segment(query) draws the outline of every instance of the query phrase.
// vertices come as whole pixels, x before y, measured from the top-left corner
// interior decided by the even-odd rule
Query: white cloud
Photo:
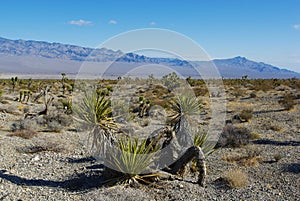
[[[86,25],[90,25],[94,24],[90,21],[88,21],[80,19],[81,20],[73,20],[69,21],[69,24],[74,25],[81,26]]]
[[[156,22],[153,22],[153,21],[148,24],[151,26],[152,26],[156,25]]]
[[[293,25],[293,28],[297,30],[300,30],[300,24],[297,24]]]
[[[107,23],[112,24],[117,24],[117,21],[115,20],[111,20],[113,19],[109,20],[109,22]]]

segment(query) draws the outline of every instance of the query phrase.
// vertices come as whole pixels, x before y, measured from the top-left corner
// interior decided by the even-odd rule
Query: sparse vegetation
[[[249,108],[242,110],[239,114],[240,119],[243,121],[247,122],[252,118],[252,114],[253,110]]]
[[[294,95],[290,94],[285,94],[282,99],[279,100],[278,103],[283,106],[285,110],[289,110],[293,109],[296,104],[295,98],[296,99]]]
[[[19,130],[15,131],[12,133],[8,135],[10,136],[19,137],[24,139],[28,139],[32,138],[36,136],[37,132],[33,130]]]
[[[1,80],[0,88],[3,94],[0,105],[0,127],[2,131],[11,130],[0,137],[1,141],[13,140],[17,142],[17,151],[27,156],[36,164],[43,163],[45,157],[54,155],[63,161],[71,153],[80,160],[85,151],[77,150],[73,153],[68,151],[66,146],[80,146],[73,140],[89,131],[88,145],[91,149],[93,161],[105,157],[104,167],[96,162],[92,164],[84,163],[79,165],[89,174],[98,174],[99,170],[102,176],[95,177],[102,185],[101,181],[110,182],[134,186],[139,183],[143,184],[160,185],[162,179],[175,180],[180,184],[198,175],[198,184],[204,186],[206,174],[206,158],[213,152],[211,164],[207,169],[209,180],[220,177],[232,188],[241,188],[250,184],[249,178],[264,178],[257,181],[263,185],[267,181],[274,185],[273,181],[267,177],[269,171],[274,171],[274,167],[283,166],[291,162],[290,157],[286,157],[285,149],[292,150],[294,146],[298,146],[298,141],[293,139],[298,129],[291,122],[287,128],[285,122],[297,121],[298,107],[295,107],[298,102],[298,80],[280,80],[224,79],[228,102],[227,121],[216,146],[207,133],[208,127],[213,126],[214,122],[208,122],[212,118],[210,109],[211,101],[210,96],[214,98],[218,97],[218,93],[209,93],[203,80],[185,79],[191,85],[192,94],[186,90],[182,92],[180,83],[185,80],[177,77],[168,87],[176,87],[171,90],[161,84],[162,79],[150,78],[146,80],[127,78],[116,80],[79,80],[75,87],[73,80],[65,79],[64,84],[64,95],[62,91],[62,79],[52,80],[18,79],[14,89],[16,93],[12,93],[11,80]],[[156,155],[163,147],[167,147],[174,141],[176,146],[190,144],[177,160],[173,164],[166,167],[156,161],[161,155]],[[117,85],[122,85],[127,80],[130,84],[124,89],[134,91],[128,99],[114,100],[112,97],[119,93]],[[163,118],[165,128],[160,131],[154,131],[149,138],[144,139],[144,131],[154,124],[158,123]],[[284,173],[284,176],[289,177],[289,182],[294,182],[290,177],[296,166],[291,164],[291,173]],[[60,139],[54,142],[40,140],[49,136]],[[71,113],[79,121],[73,123]],[[62,141],[61,136],[68,136],[67,141]],[[170,157],[177,157],[176,153],[171,151]],[[234,168],[222,174],[229,166]],[[218,189],[227,188],[222,184]],[[282,111],[293,108],[291,112]],[[199,122],[193,120],[200,116]],[[156,166],[163,170],[156,171]],[[32,93],[22,93],[27,90]],[[272,175],[277,179],[281,177]],[[70,183],[71,188],[76,188]],[[93,167],[97,167],[95,173]],[[67,85],[71,86],[69,91]],[[207,186],[213,185],[209,182]]]
[[[224,128],[222,133],[216,146],[217,147],[241,147],[241,146],[249,144],[252,139],[254,138],[252,134],[247,128],[243,127],[237,127],[230,125],[226,125]]]
[[[232,188],[239,188],[247,186],[249,183],[248,175],[243,170],[239,169],[232,169],[227,172],[225,176],[225,179]]]

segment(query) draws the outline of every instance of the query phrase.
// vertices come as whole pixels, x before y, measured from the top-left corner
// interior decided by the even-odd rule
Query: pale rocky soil
[[[300,103],[291,111],[282,111],[280,106],[277,102],[281,92],[276,94],[269,92],[257,92],[257,98],[243,99],[228,101],[228,119],[245,106],[251,106],[255,112],[250,122],[237,124],[248,128],[259,135],[261,139],[253,141],[251,145],[240,148],[223,148],[214,153],[207,158],[208,171],[207,182],[205,188],[195,185],[196,177],[192,174],[188,174],[183,180],[165,181],[156,182],[154,186],[125,187],[121,185],[106,187],[101,186],[101,166],[91,156],[85,147],[86,133],[64,130],[59,133],[41,132],[31,139],[26,139],[8,136],[10,124],[17,119],[22,118],[23,114],[18,105],[22,104],[7,98],[8,103],[4,104],[0,103],[0,108],[5,110],[0,113],[0,200],[94,200],[222,200],[299,200],[300,194]],[[239,168],[247,173],[249,181],[243,188],[231,188],[222,180],[228,170]],[[256,152],[259,156],[258,164],[248,167],[224,161],[224,157],[249,153]],[[34,153],[23,153],[35,146],[44,146],[51,150]],[[277,126],[279,129],[272,130],[269,125]],[[275,161],[276,156],[280,156],[280,160]],[[35,106],[30,107],[42,108],[42,105]]]

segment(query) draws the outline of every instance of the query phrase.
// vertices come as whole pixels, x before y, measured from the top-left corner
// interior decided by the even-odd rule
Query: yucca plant
[[[109,158],[109,167],[119,172],[123,173],[122,178],[118,180],[122,181],[121,182],[126,184],[137,183],[140,181],[145,183],[149,183],[149,179],[160,175],[156,174],[148,173],[147,170],[149,171],[153,162],[155,155],[159,148],[159,146],[154,147],[150,144],[149,146],[145,140],[140,141],[138,138],[127,137],[129,138],[122,138],[116,143],[117,149],[111,151]]]
[[[206,139],[208,139],[208,133],[202,133],[198,131],[194,137],[194,146],[196,146],[201,147],[203,152],[206,157],[211,154],[215,151],[214,146],[215,148],[215,143],[211,142],[210,142]]]
[[[74,110],[75,116],[82,124],[91,130],[90,134],[89,139],[92,139],[92,148],[99,158],[104,158],[108,147],[114,143],[115,139],[114,134],[113,136],[113,131],[117,129],[117,124],[113,121],[111,105],[111,101],[107,98],[99,94],[94,90],[92,91],[87,91],[84,96],[81,102],[74,106]]]
[[[171,116],[171,123],[173,127],[173,130],[176,132],[178,140],[179,143],[184,146],[190,144],[191,146],[193,141],[191,137],[190,125],[189,121],[191,118],[189,117],[199,114],[200,108],[200,102],[197,97],[193,96],[193,94],[184,92],[186,93],[181,93],[171,102],[171,106],[173,113]]]
[[[187,118],[190,116],[196,115],[199,114],[200,108],[200,102],[197,97],[193,96],[191,93],[187,93],[185,94],[181,94],[176,97],[171,103],[171,109],[173,110],[173,114],[171,117],[171,122],[174,123],[174,128],[176,128],[177,129],[182,118]]]

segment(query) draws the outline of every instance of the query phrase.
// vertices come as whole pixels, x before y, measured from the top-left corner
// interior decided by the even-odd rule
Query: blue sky
[[[300,0],[197,0],[185,0],[180,1],[170,0],[133,0],[129,1],[103,0],[23,0],[25,1],[7,0],[0,3],[0,37],[15,39],[27,39],[72,44],[89,47],[95,47],[117,34],[134,29],[149,28],[160,28],[169,29],[183,34],[197,42],[212,58],[227,58],[240,55],[256,61],[261,61],[300,72]]]

